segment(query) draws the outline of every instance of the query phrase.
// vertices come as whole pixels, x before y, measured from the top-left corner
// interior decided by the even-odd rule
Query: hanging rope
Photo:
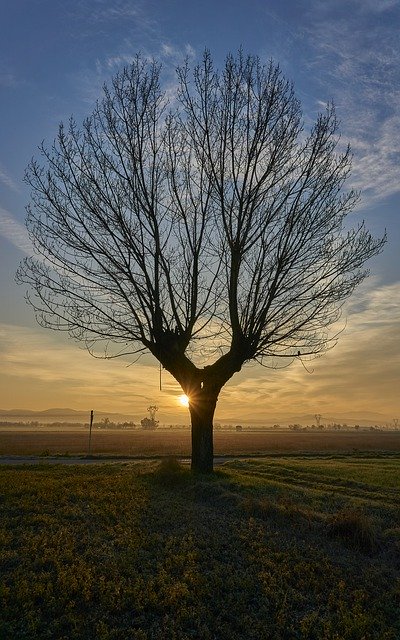
[[[301,353],[302,352],[298,351],[297,356],[301,363],[303,367],[306,371],[307,373],[312,374],[314,373],[314,369],[310,370],[307,368],[303,361],[301,357]]]

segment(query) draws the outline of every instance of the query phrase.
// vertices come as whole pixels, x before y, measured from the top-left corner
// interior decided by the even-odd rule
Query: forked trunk
[[[192,471],[203,473],[209,473],[213,471],[213,418],[215,410],[217,398],[207,396],[202,398],[194,404],[189,404],[189,409],[191,417],[192,449],[192,460],[191,467]]]

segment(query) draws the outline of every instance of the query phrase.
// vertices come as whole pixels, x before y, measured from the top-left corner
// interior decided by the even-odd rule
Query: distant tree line
[[[347,424],[333,423],[326,425],[321,424],[317,425],[313,424],[304,426],[297,423],[287,425],[290,431],[296,431],[342,431],[346,431],[353,430],[360,431],[365,431],[398,430],[398,426],[390,424],[382,425],[368,425],[362,426],[358,424],[352,426]]]

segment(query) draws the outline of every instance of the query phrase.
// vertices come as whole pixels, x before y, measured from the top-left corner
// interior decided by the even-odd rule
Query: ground
[[[272,453],[327,452],[400,451],[400,431],[331,431],[323,432],[307,431],[295,432],[287,430],[247,430],[242,432],[228,431],[214,431],[214,451],[216,455],[263,455]],[[98,455],[117,455],[147,457],[165,455],[190,456],[191,440],[189,428],[177,430],[161,430],[154,431],[113,429],[107,430],[94,429],[92,434],[91,453]],[[50,429],[46,426],[39,428],[0,428],[0,455],[39,455],[88,454],[89,430],[79,427],[66,429],[61,427]]]
[[[3,490],[0,531],[2,576],[0,637],[5,640],[119,639],[278,640],[397,640],[400,636],[400,456],[397,451],[331,454],[325,453],[291,454],[227,461],[212,476],[195,476],[173,459],[86,467],[66,466],[2,467],[0,473]]]

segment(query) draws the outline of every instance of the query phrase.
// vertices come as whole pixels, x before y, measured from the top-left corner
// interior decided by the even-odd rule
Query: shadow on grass
[[[358,534],[339,532],[338,522],[344,519],[340,513],[330,521],[327,514],[304,505],[298,496],[285,489],[277,493],[269,483],[256,487],[241,483],[241,475],[232,475],[228,469],[220,468],[212,474],[202,476],[194,474],[170,458],[149,470],[143,478],[150,495],[150,506],[143,525],[149,533],[149,547],[158,557],[156,583],[165,615],[157,620],[166,633],[159,637],[239,639],[332,640],[337,637],[349,640],[364,638],[395,640],[397,631],[393,592],[386,598],[384,586],[393,567],[381,567],[379,559],[374,560],[370,555],[377,550],[374,537],[368,537],[368,522],[358,517]],[[349,531],[357,524],[348,522]]]

